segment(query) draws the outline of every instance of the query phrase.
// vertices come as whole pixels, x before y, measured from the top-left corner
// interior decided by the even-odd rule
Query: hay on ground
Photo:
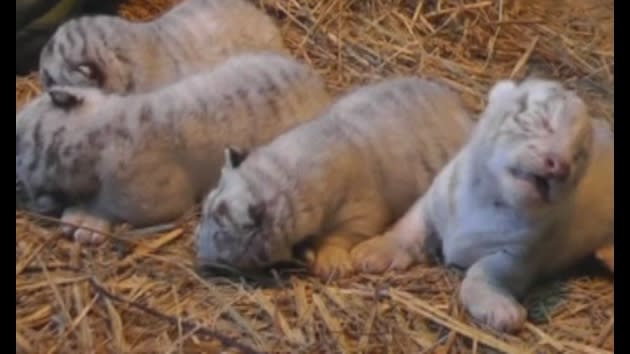
[[[192,271],[192,234],[196,217],[186,218],[169,230],[130,240],[124,233],[98,249],[82,248],[61,237],[56,223],[16,212],[16,352],[20,352],[215,353],[223,352],[334,353],[457,353],[495,352],[516,353],[613,353],[614,319],[613,285],[609,279],[584,274],[546,284],[526,301],[532,315],[525,329],[517,335],[501,335],[472,323],[455,299],[460,275],[440,267],[417,267],[407,272],[382,276],[360,275],[328,285],[299,272],[254,280],[220,277],[202,279]],[[613,121],[614,73],[612,0],[514,1],[458,0],[418,1],[370,0],[261,0],[257,3],[277,19],[295,56],[310,63],[325,76],[332,91],[341,92],[354,85],[397,74],[418,74],[440,77],[464,96],[467,103],[477,111],[483,106],[488,88],[498,79],[538,74],[561,79],[587,99],[594,115]],[[122,15],[134,19],[149,19],[174,4],[172,0],[132,0],[121,8]],[[36,75],[16,79],[16,110],[40,92]]]

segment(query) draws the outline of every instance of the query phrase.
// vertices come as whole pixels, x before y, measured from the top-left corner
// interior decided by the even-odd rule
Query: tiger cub
[[[313,274],[326,279],[343,276],[352,270],[349,253],[353,246],[371,236],[381,233],[388,224],[400,216],[427,187],[435,174],[457,151],[472,125],[468,112],[462,106],[457,95],[440,84],[418,78],[407,77],[389,79],[359,88],[343,96],[320,116],[283,134],[267,144],[247,153],[227,149],[225,163],[219,183],[204,201],[201,222],[196,232],[197,252],[196,263],[199,268],[218,263],[226,263],[245,270],[267,266],[292,259],[292,248],[306,240],[312,240],[309,267]]]
[[[523,326],[527,313],[519,300],[535,280],[566,268],[603,246],[613,242],[614,225],[613,135],[606,123],[590,119],[583,101],[573,92],[552,80],[529,79],[519,83],[506,80],[496,84],[490,91],[487,106],[469,141],[439,174],[429,189],[394,226],[382,235],[360,244],[351,251],[356,270],[377,273],[392,269],[405,269],[439,251],[445,263],[467,269],[460,291],[460,299],[474,319],[500,331],[515,331]]]
[[[29,210],[44,214],[61,214],[64,221],[86,227],[75,229],[67,228],[77,241],[89,243],[103,241],[102,233],[90,232],[84,228],[107,232],[113,222],[125,222],[137,226],[166,222],[177,217],[201,199],[218,179],[223,161],[223,148],[231,143],[247,148],[264,143],[297,124],[314,117],[330,103],[331,99],[322,79],[309,67],[288,56],[272,53],[235,55],[211,70],[148,93],[128,95],[106,94],[96,88],[57,87],[30,102],[16,117],[16,203]]]
[[[131,22],[117,16],[85,16],[70,20],[60,26],[42,50],[40,57],[40,77],[45,89],[58,85],[98,87],[111,93],[125,94],[151,90],[197,72],[214,67],[227,57],[235,54],[262,50],[286,53],[281,34],[272,19],[248,1],[242,0],[184,0],[161,16],[149,22]]]

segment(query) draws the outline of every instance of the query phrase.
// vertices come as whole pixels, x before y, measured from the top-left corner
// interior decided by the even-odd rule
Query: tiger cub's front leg
[[[65,235],[70,236],[78,243],[88,245],[99,245],[106,240],[106,236],[111,230],[111,224],[110,220],[95,213],[87,206],[78,206],[65,209],[61,219],[64,224],[61,229]]]
[[[475,320],[498,331],[514,332],[522,328],[527,318],[527,312],[524,306],[520,304],[519,299],[530,285],[535,275],[535,268],[532,255],[525,257],[516,253],[511,253],[503,250],[481,258],[468,269],[462,283],[459,295],[461,301],[468,312]]]
[[[367,202],[362,204],[356,203],[349,204],[339,214],[338,220],[349,220],[332,231],[315,237],[313,252],[307,260],[313,274],[325,280],[345,277],[351,275],[354,269],[350,252],[357,245],[384,231],[388,218],[388,214],[385,207],[381,206],[376,203]],[[372,206],[366,210],[366,205]]]
[[[356,271],[370,273],[383,273],[389,270],[405,270],[414,264],[424,260],[425,250],[424,250],[428,235],[428,227],[424,213],[424,198],[420,198],[387,232],[382,235],[367,240],[359,244],[352,250],[351,255],[353,266]]]
[[[314,248],[307,258],[311,272],[316,276],[324,280],[329,280],[349,276],[353,270],[350,254],[352,248],[366,239],[366,236],[351,231],[339,230],[332,233],[317,237]]]

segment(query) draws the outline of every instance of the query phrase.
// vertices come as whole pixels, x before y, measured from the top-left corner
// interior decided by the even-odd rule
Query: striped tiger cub
[[[438,175],[427,192],[384,234],[366,241],[351,250],[356,270],[377,273],[392,269],[404,270],[439,250],[444,263],[466,269],[459,298],[474,319],[500,331],[515,331],[523,326],[527,313],[519,301],[535,280],[565,269],[598,249],[614,242],[614,191],[613,170],[614,151],[613,134],[606,122],[589,118],[585,104],[576,94],[554,80],[528,79],[520,83],[507,80],[498,82],[490,91],[487,105],[469,141]]]
[[[218,179],[223,162],[223,148],[231,143],[247,148],[267,142],[287,129],[314,117],[332,101],[322,79],[310,67],[282,54],[272,53],[234,55],[215,68],[148,93],[126,95],[108,94],[95,88],[56,87],[27,104],[16,116],[16,203],[18,207],[48,215],[62,214],[62,220],[84,227],[66,229],[78,242],[99,243],[114,222],[123,222],[142,227],[175,219],[202,199]],[[101,232],[89,232],[87,227]]]
[[[323,278],[344,276],[352,270],[349,252],[355,244],[384,231],[387,225],[402,215],[426,189],[441,166],[447,163],[462,144],[472,125],[468,112],[462,106],[457,95],[438,83],[412,77],[392,78],[356,89],[340,98],[319,117],[294,128],[266,144],[246,153],[227,150],[225,163],[219,183],[204,201],[200,224],[196,232],[197,266],[201,268],[218,263],[226,263],[244,270],[258,268],[294,259],[293,248],[308,240],[311,246],[306,258],[312,273]]]
[[[271,18],[248,1],[242,0],[184,0],[156,19],[146,22],[132,22],[116,16],[85,16],[70,20],[60,26],[40,52],[40,77],[45,88],[56,86],[82,86],[97,87],[112,93],[124,94],[151,90],[184,77],[213,67],[230,55],[261,50],[286,52],[279,29]]]

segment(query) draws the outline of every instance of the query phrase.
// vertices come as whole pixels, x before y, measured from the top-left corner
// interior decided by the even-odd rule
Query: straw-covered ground
[[[139,238],[123,232],[99,249],[81,248],[60,236],[56,222],[16,212],[16,352],[218,353],[229,348],[228,352],[337,353],[416,353],[525,352],[608,353],[613,351],[614,308],[612,279],[604,274],[578,272],[575,276],[544,284],[527,301],[531,316],[526,328],[515,336],[501,335],[473,324],[455,300],[460,275],[440,267],[417,267],[409,272],[382,276],[360,275],[328,285],[299,272],[253,279],[228,276],[202,279],[192,271],[192,233],[195,215],[170,228]],[[591,106],[594,115],[613,120],[613,0],[506,1],[464,0],[407,1],[381,0],[261,0],[260,5],[277,19],[294,54],[320,70],[334,92],[394,74],[419,74],[440,76],[462,94],[474,110],[481,108],[488,88],[496,79],[537,73],[560,79],[578,90]],[[133,0],[121,7],[121,15],[134,19],[147,19],[168,8],[175,1],[159,0]],[[16,110],[39,92],[36,77],[16,78]]]

